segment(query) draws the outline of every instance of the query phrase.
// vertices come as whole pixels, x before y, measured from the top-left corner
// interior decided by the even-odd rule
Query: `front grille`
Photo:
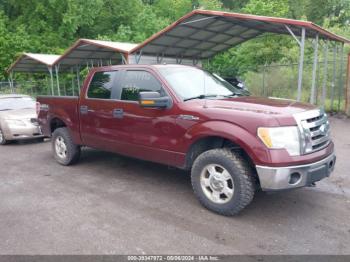
[[[328,145],[330,141],[330,127],[327,115],[323,110],[312,110],[305,112],[296,114],[294,116],[298,124],[301,133],[302,143],[302,153],[305,154],[311,153],[320,150]]]

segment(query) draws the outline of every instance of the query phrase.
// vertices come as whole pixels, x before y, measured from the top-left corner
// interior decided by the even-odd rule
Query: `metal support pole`
[[[49,87],[49,81],[47,77],[48,76],[45,76],[45,80],[47,88],[47,94],[48,96],[50,92]]]
[[[323,80],[322,95],[322,106],[325,107],[325,103],[327,92],[326,87],[327,89],[327,82],[328,64],[328,47],[329,41],[327,40],[324,47],[324,76]]]
[[[262,82],[263,86],[263,96],[267,96],[267,93],[265,89],[265,80],[266,76],[265,78],[266,74],[266,62],[263,67],[263,84]]]
[[[331,87],[331,111],[333,111],[334,99],[335,88],[336,76],[336,66],[337,52],[337,48],[336,43],[333,48],[333,71]]]
[[[81,89],[80,84],[80,68],[77,64],[77,68],[75,69],[77,69],[76,73],[77,77],[78,93],[80,96],[80,87]]]
[[[15,94],[16,92],[16,90],[14,86],[14,74],[16,73],[12,72],[11,73],[11,82],[12,90]]]
[[[342,90],[344,85],[343,78],[344,54],[344,43],[342,43],[340,48],[340,68],[339,77],[338,94],[338,111],[340,111],[341,104],[341,100]]]
[[[73,67],[71,67],[71,79],[72,91],[72,95],[75,96],[75,91],[74,88],[75,90],[74,79],[74,74]]]
[[[13,92],[16,93],[16,90],[14,86],[14,80],[15,76],[14,78],[15,73],[13,71],[11,74],[11,84]]]
[[[123,53],[121,54],[122,60],[122,64],[127,64],[127,61],[124,54]]]
[[[301,100],[302,86],[303,75],[304,59],[305,40],[305,35],[306,31],[304,27],[302,29],[302,33],[300,45],[300,55],[299,64],[298,81],[298,88],[297,101],[299,101]]]
[[[13,93],[13,90],[11,80],[9,75],[8,82],[11,93]]]
[[[316,36],[314,46],[314,57],[312,73],[312,82],[310,98],[310,102],[311,104],[315,104],[315,98],[316,80],[317,74],[318,58],[318,54],[319,36],[317,33]]]
[[[50,78],[51,82],[50,80],[51,84],[51,94],[53,97],[54,93],[54,87],[53,74],[52,67],[48,67],[48,69],[50,76]]]
[[[9,75],[8,81],[9,83],[11,93],[15,93],[13,81],[14,76],[13,78],[13,72],[11,71]]]
[[[57,64],[55,67],[56,78],[57,86],[58,96],[61,96],[60,92],[59,79],[58,70],[59,72],[59,67]]]
[[[139,53],[135,53],[134,57],[135,59],[135,63],[138,64],[139,64],[140,60],[142,56],[142,49]]]
[[[347,61],[346,78],[346,82],[345,99],[345,115],[346,113],[349,117],[350,115],[350,53],[348,54],[347,55]]]

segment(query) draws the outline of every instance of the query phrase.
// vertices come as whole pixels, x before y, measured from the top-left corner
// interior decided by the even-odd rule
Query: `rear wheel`
[[[0,127],[0,145],[4,145],[8,143],[8,142],[5,137],[3,132]]]
[[[63,127],[64,128],[58,128],[54,131],[52,139],[52,147],[56,161],[62,165],[66,166],[71,165],[75,163],[79,160],[81,149],[80,151],[80,146],[76,145],[73,141],[69,132],[67,128]]]
[[[204,206],[210,210],[223,215],[230,216],[237,214],[251,202],[254,196],[255,190],[254,172],[246,161],[239,152],[233,152],[229,149],[215,149],[204,152],[196,159],[193,165],[191,175],[192,184],[195,194],[203,206]]]

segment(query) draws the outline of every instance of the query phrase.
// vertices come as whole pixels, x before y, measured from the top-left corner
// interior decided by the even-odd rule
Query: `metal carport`
[[[136,47],[137,44],[88,39],[79,39],[69,48],[61,56],[57,55],[36,54],[26,53],[22,54],[8,69],[11,89],[13,85],[13,72],[32,73],[43,73],[49,71],[51,78],[51,86],[52,94],[54,94],[53,72],[54,70],[56,74],[57,95],[61,95],[59,76],[59,72],[69,72],[74,75],[74,68],[76,71],[77,82],[78,88],[80,85],[80,70],[86,67],[89,68],[96,66],[119,64],[127,63],[129,51]]]
[[[81,65],[85,65],[89,67],[106,65],[113,64],[118,64],[127,63],[128,56],[129,52],[139,44],[125,43],[99,40],[85,39],[79,39],[55,62],[55,66],[57,65],[61,69],[65,69],[70,68],[74,66]]]
[[[183,59],[192,59],[194,62],[203,59],[211,58],[217,54],[266,33],[292,35],[300,47],[299,71],[298,82],[298,91],[297,100],[301,99],[304,59],[305,39],[310,38],[314,39],[314,57],[312,81],[311,94],[311,103],[314,103],[316,75],[318,59],[319,40],[325,40],[325,54],[328,54],[328,42],[333,41],[341,44],[341,52],[343,58],[343,45],[350,42],[349,40],[334,34],[326,30],[311,22],[289,19],[216,11],[200,10],[194,10],[169,26],[154,35],[129,52],[138,58],[138,62],[143,55],[158,57],[156,61],[161,62],[163,57],[171,57],[176,59],[180,64]],[[326,81],[323,85],[323,103],[325,99]],[[325,70],[327,70],[327,58],[325,58]]]
[[[96,66],[123,64],[127,63],[129,51],[136,47],[137,44],[119,42],[105,41],[101,40],[83,39],[79,39],[69,48],[66,51],[60,58],[55,61],[54,66],[57,76],[61,70],[66,72],[70,71],[73,75],[75,68],[77,79],[77,86],[80,87],[80,70],[85,67],[90,68]],[[57,79],[57,85],[59,91],[59,83]]]
[[[10,87],[13,91],[13,72],[30,73],[45,73],[49,72],[50,76],[51,84],[51,90],[52,94],[54,93],[53,86],[53,66],[55,62],[60,56],[58,55],[48,54],[26,53],[22,53],[17,59],[7,70],[9,77]]]

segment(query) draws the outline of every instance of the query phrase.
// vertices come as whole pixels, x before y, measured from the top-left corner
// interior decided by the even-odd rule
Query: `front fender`
[[[184,151],[187,152],[192,144],[199,140],[203,138],[212,136],[224,138],[228,140],[241,147],[249,156],[256,165],[259,164],[270,163],[270,155],[268,150],[258,138],[257,136],[252,134],[243,128],[228,122],[222,121],[209,121],[198,124],[189,129],[185,136],[185,140],[184,142],[187,146]]]

